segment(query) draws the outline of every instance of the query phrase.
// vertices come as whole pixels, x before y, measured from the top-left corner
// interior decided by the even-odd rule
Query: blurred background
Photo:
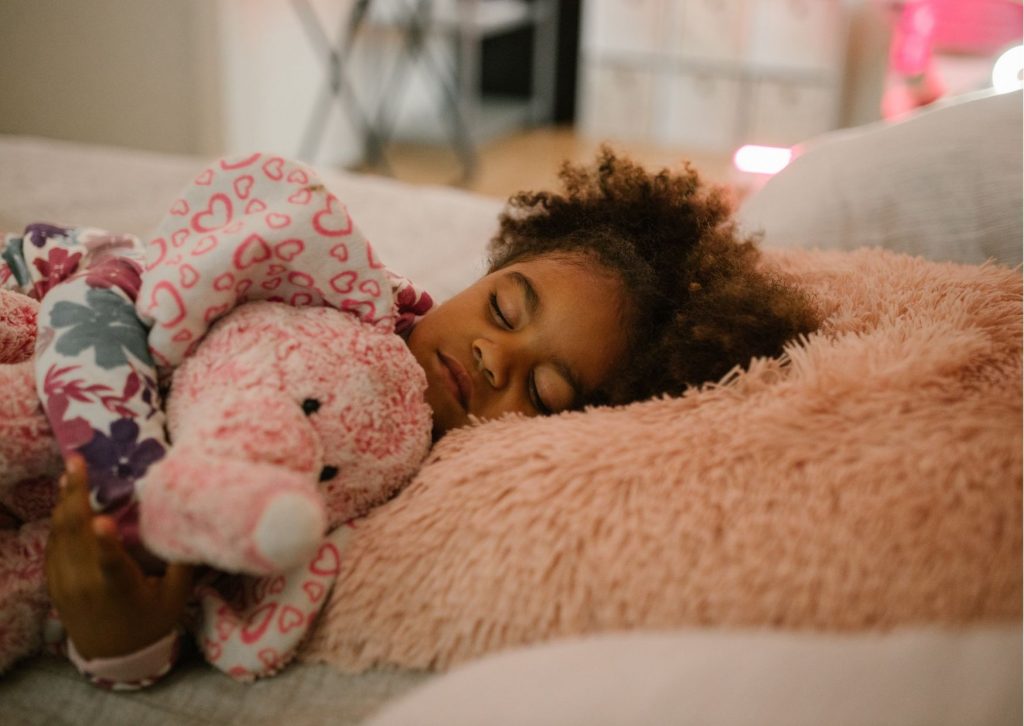
[[[3,0],[0,5],[0,132],[203,156],[257,149],[301,158],[310,163],[392,176],[415,183],[453,184],[493,196],[552,185],[561,159],[587,160],[603,139],[654,167],[690,159],[712,179],[743,189],[783,166],[794,145],[833,129],[889,120],[949,97],[998,85],[1005,89],[1021,86],[1022,4],[1017,0],[244,0]]]

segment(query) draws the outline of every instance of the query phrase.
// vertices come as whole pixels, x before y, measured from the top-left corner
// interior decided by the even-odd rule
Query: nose
[[[507,346],[485,338],[480,338],[473,341],[472,348],[474,363],[477,370],[493,388],[501,388],[505,386],[509,378],[510,352]]]

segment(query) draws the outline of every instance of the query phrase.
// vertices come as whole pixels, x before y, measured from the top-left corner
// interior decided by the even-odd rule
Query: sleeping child
[[[59,345],[60,336],[89,334],[63,317],[73,304],[88,311],[89,331],[120,325],[125,336],[143,335],[141,355],[119,357],[103,370],[121,377],[138,377],[117,420],[135,446],[112,478],[99,461],[112,450],[110,412],[87,410],[67,401],[46,409],[68,464],[47,550],[47,583],[76,665],[96,682],[116,686],[146,685],[170,669],[187,606],[204,586],[187,563],[172,563],[148,576],[135,525],[133,486],[168,450],[159,414],[160,382],[195,350],[210,324],[237,304],[262,297],[296,306],[330,306],[370,321],[391,323],[423,373],[434,440],[457,427],[510,414],[550,415],[597,405],[620,405],[714,381],[757,356],[777,356],[789,339],[811,332],[819,322],[807,297],[763,268],[754,241],[738,237],[722,192],[704,186],[692,168],[651,173],[605,148],[593,167],[564,166],[562,192],[521,192],[511,198],[491,242],[488,274],[443,304],[433,307],[428,295],[380,264],[361,235],[347,228],[344,254],[332,233],[352,222],[307,168],[259,155],[222,162],[199,176],[149,244],[145,265],[134,238],[99,238],[60,228],[31,228],[23,238],[7,242],[0,283],[42,299],[37,372],[58,368],[90,345]],[[213,229],[227,250],[215,265],[189,273],[175,256],[202,246]],[[243,227],[232,231],[229,216],[259,198],[265,225],[256,243]],[[292,206],[307,195],[318,196],[323,216],[291,214]],[[247,678],[273,673],[283,662],[254,665],[232,675]],[[106,307],[89,303],[98,290],[108,293]],[[62,425],[68,420],[89,421],[88,430]],[[133,368],[139,358],[153,361],[151,371]],[[256,653],[266,644],[257,638],[247,645]]]

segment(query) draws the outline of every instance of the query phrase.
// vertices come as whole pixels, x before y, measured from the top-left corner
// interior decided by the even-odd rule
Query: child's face
[[[434,413],[434,437],[468,423],[470,415],[487,420],[512,411],[534,416],[576,408],[591,392],[603,385],[625,353],[624,300],[619,280],[581,255],[544,256],[517,263],[490,274],[427,314],[414,328],[407,343],[426,373],[428,385],[426,398]]]

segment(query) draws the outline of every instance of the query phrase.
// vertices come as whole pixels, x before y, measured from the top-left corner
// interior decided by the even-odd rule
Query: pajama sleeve
[[[134,304],[141,282],[141,246],[136,238],[95,229],[34,223],[19,236],[7,235],[1,256],[0,285],[40,300],[35,351],[36,390],[64,458],[75,451],[83,456],[87,465],[92,508],[113,516],[128,550],[139,547],[134,485],[150,465],[163,456],[167,446],[155,370],[145,344],[148,330],[136,316]],[[179,635],[175,630],[143,650],[120,658],[85,661],[69,640],[64,647],[74,665],[96,685],[119,690],[146,687],[167,673],[177,659]],[[64,641],[63,628],[57,628],[59,641]]]
[[[125,258],[110,258],[74,275],[50,290],[39,307],[40,334],[35,357],[38,391],[63,455],[78,451],[85,460],[89,475],[90,498],[93,508],[113,516],[128,551],[140,547],[135,482],[166,452],[167,444],[154,368],[146,347],[147,330],[135,315],[132,294],[138,287],[138,265]],[[115,690],[139,689],[152,684],[168,672],[177,658],[179,635],[175,631],[137,653],[120,658],[85,661],[68,641],[68,657],[93,684]]]
[[[147,330],[135,314],[134,298],[139,286],[139,265],[127,257],[111,257],[79,271],[48,291],[40,303],[35,361],[37,391],[63,456],[78,452],[86,462],[92,507],[113,517],[129,552],[139,546],[135,484],[152,464],[164,456],[168,447],[155,369],[146,346]]]
[[[113,234],[99,229],[38,223],[27,226],[21,235],[7,235],[1,252],[0,285],[40,300],[35,347],[35,368],[37,392],[63,456],[79,452],[86,461],[93,509],[113,516],[129,549],[138,545],[134,484],[166,451],[167,443],[154,365],[146,346],[148,330],[135,313],[135,303],[141,283],[143,248],[136,236]]]

